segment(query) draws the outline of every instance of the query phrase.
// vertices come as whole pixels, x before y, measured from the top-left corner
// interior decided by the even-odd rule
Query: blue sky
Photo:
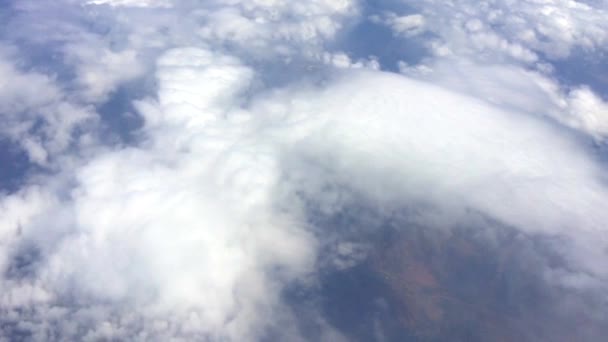
[[[608,4],[604,1],[474,1],[232,0],[19,0],[0,4],[0,268],[0,339],[53,340],[294,340],[352,340],[356,334],[317,298],[327,298],[347,309],[358,293],[351,285],[379,257],[395,259],[395,254],[378,254],[378,244],[389,233],[409,239],[414,227],[436,235],[444,252],[453,247],[450,237],[463,235],[477,246],[478,255],[503,260],[506,240],[518,256],[507,268],[507,279],[534,279],[532,287],[548,293],[542,308],[553,313],[543,320],[517,326],[531,341],[559,336],[570,318],[585,314],[588,341],[603,335],[607,318],[602,306],[608,298],[606,256],[608,250],[605,140],[608,133]],[[379,341],[399,339],[390,326],[381,324],[364,335]],[[398,316],[388,294],[387,307],[378,320]],[[457,265],[484,274],[476,263]],[[533,320],[526,305],[519,320]],[[340,287],[356,295],[339,297]],[[527,297],[522,294],[509,299],[516,304]],[[406,338],[421,337],[404,329]],[[373,300],[359,308],[376,307]]]

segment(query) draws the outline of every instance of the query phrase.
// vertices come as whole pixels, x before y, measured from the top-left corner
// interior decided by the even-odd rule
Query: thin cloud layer
[[[483,232],[484,249],[499,250],[503,226],[529,238],[550,239],[559,263],[537,262],[535,252],[526,249],[541,287],[568,294],[551,305],[574,315],[590,297],[604,303],[607,295],[605,257],[608,190],[602,162],[593,146],[601,146],[608,131],[608,107],[600,88],[566,82],[554,64],[581,48],[596,56],[603,54],[608,32],[605,4],[520,1],[517,13],[510,2],[408,2],[304,1],[62,1],[50,4],[25,0],[3,5],[12,16],[0,37],[0,77],[0,96],[1,138],[28,154],[31,164],[18,189],[0,196],[0,336],[6,340],[311,340],[311,323],[317,340],[349,340],[352,335],[326,318],[320,305],[291,303],[286,294],[295,286],[314,292],[323,272],[348,270],[378,255],[365,239],[381,232],[382,223],[404,216],[403,222],[432,231],[458,232],[463,225]],[[372,48],[363,59],[344,49],[362,24],[391,28],[396,42],[422,42],[429,54],[416,61],[401,59],[398,70],[379,61]],[[119,123],[136,114],[143,124],[133,130],[135,141],[128,143],[103,137],[109,119]],[[343,218],[359,202],[364,204],[351,227],[319,223],[325,218]],[[608,321],[599,309],[588,308],[591,337]],[[120,101],[134,113],[103,107]],[[558,335],[529,333],[527,339]],[[302,311],[315,318],[304,325]],[[390,339],[377,330],[375,340]]]

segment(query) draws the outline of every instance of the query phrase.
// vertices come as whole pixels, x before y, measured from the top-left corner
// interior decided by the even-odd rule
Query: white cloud
[[[116,52],[101,48],[84,45],[66,47],[66,54],[68,59],[74,59],[73,65],[77,65],[75,85],[80,91],[84,100],[88,102],[102,102],[106,100],[109,94],[116,90],[119,85],[133,80],[142,75],[145,70],[142,62],[138,60],[136,51],[132,50],[127,50]]]
[[[608,134],[608,104],[587,87],[582,87],[572,90],[569,94],[568,100],[570,117],[566,119],[571,121],[573,126],[594,136],[600,139],[604,139]]]
[[[17,192],[0,197],[0,265],[2,269],[0,306],[3,334],[28,331],[34,339],[91,339],[166,340],[170,339],[257,340],[274,327],[286,341],[302,338],[281,291],[293,281],[309,281],[314,274],[320,245],[325,244],[306,215],[306,205],[312,201],[326,216],[341,212],[356,193],[385,213],[421,203],[433,209],[411,219],[427,225],[448,228],[470,220],[470,210],[532,235],[557,236],[573,243],[559,250],[568,260],[569,271],[541,270],[554,283],[567,288],[606,290],[604,206],[608,196],[601,165],[567,126],[600,140],[607,132],[607,105],[590,87],[568,87],[560,82],[541,57],[562,58],[578,45],[600,52],[608,30],[601,19],[604,9],[567,1],[523,1],[515,14],[506,0],[485,3],[424,1],[411,4],[418,14],[384,11],[383,21],[404,39],[420,39],[424,29],[438,37],[427,43],[436,52],[412,67],[402,63],[402,75],[381,72],[377,59],[360,60],[339,49],[341,40],[350,39],[348,25],[359,20],[364,7],[353,1],[108,1],[63,1],[54,5],[24,1],[10,27],[23,27],[22,38],[29,44],[50,44],[63,58],[61,63],[47,61],[60,75],[27,68],[15,62],[22,51],[0,54],[0,113],[8,123],[0,132],[23,145],[35,163],[55,162],[54,173],[33,177]],[[140,98],[129,98],[144,120],[136,146],[104,146],[96,140],[95,109],[123,85],[138,80],[152,90]],[[334,240],[334,267],[348,268],[365,258],[367,245]],[[291,75],[287,84],[263,84],[270,64]],[[65,18],[32,21],[33,14],[56,12],[57,6],[66,8]],[[23,254],[32,258],[22,271],[14,260]],[[341,337],[332,328],[324,325],[329,340]],[[46,39],[33,33],[52,32]]]
[[[282,0],[272,1],[249,0],[244,2],[222,1],[217,2],[218,7],[210,11],[202,11],[202,19],[209,23],[201,27],[198,32],[199,36],[207,41],[222,42],[235,45],[241,49],[245,49],[250,56],[262,57],[269,55],[283,55],[290,56],[297,54],[305,57],[316,54],[325,41],[331,40],[344,26],[346,21],[354,17],[358,13],[357,2],[349,0],[327,0],[303,2],[294,2]]]
[[[608,39],[605,4],[595,2],[587,4],[578,1],[560,0],[538,1],[520,1],[515,5],[510,1],[496,0],[482,3],[465,0],[442,2],[427,0],[429,1],[407,2],[425,17],[428,29],[439,36],[451,49],[483,60],[487,57],[495,59],[505,55],[526,62],[533,62],[532,51],[539,52],[554,58],[567,57],[573,49],[582,47],[589,50],[604,50]]]
[[[519,65],[496,63],[481,63],[463,58],[449,56],[444,59],[438,59],[426,64],[411,66],[402,63],[400,70],[404,74],[440,85],[455,92],[470,95],[490,103],[538,116],[545,116],[569,128],[577,130],[592,137],[597,140],[604,140],[607,134],[606,125],[606,104],[593,90],[585,86],[573,87],[560,84],[555,78],[553,70],[533,70]]]
[[[393,32],[397,35],[402,35],[407,37],[414,36],[422,32],[425,28],[425,19],[423,15],[419,14],[413,14],[398,16],[393,13],[389,13],[382,19],[376,17],[372,17],[372,21],[381,22],[391,28]]]
[[[57,100],[61,96],[61,92],[55,84],[51,77],[38,73],[33,72],[29,73],[26,72],[22,73],[10,61],[6,56],[0,54],[0,94],[1,98],[0,105],[0,111],[6,115],[10,113],[21,112],[29,108],[43,106]]]
[[[10,62],[10,58],[18,55],[15,51],[5,56],[0,53],[0,116],[3,120],[3,125],[0,129],[0,135],[9,138],[26,150],[32,162],[45,166],[49,161],[49,153],[54,154],[63,152],[75,140],[73,134],[75,130],[95,120],[95,116],[88,108],[71,103],[66,99],[63,91],[52,77],[38,72],[21,70]]]
[[[139,7],[169,7],[172,3],[168,0],[89,0],[86,4],[98,5],[102,5],[106,4],[114,7],[116,6]]]
[[[39,214],[39,221],[55,217],[51,225],[29,225],[24,239],[38,241],[43,247],[38,291],[51,294],[44,297],[46,304],[60,303],[71,295],[89,299],[92,306],[104,302],[115,303],[116,307],[98,307],[102,316],[123,315],[112,311],[126,303],[137,306],[137,316],[146,322],[163,321],[177,329],[158,333],[155,338],[174,335],[240,339],[264,333],[260,329],[276,324],[285,315],[279,301],[281,283],[312,271],[315,242],[297,219],[278,212],[271,193],[279,171],[272,155],[264,156],[265,144],[258,141],[244,142],[239,124],[232,124],[224,118],[226,105],[234,102],[232,91],[237,84],[247,85],[251,72],[234,58],[215,55],[205,50],[191,48],[169,51],[159,59],[158,79],[161,121],[148,120],[152,145],[145,149],[126,149],[100,155],[85,166],[74,171],[79,185],[70,191],[70,200]],[[108,323],[101,327],[90,327],[86,333],[96,337],[108,328],[116,338],[125,338],[122,323]],[[60,233],[52,248],[39,238],[49,229]],[[79,325],[87,323],[86,315],[71,311]],[[22,288],[7,282],[9,294]],[[4,307],[28,306],[34,299]],[[66,213],[66,221],[57,221],[58,211]],[[70,331],[59,331],[69,337]]]

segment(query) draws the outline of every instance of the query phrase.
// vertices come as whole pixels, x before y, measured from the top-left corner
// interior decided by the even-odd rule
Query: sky
[[[8,0],[0,6],[0,341],[118,340],[141,341],[440,341],[489,340],[484,328],[457,318],[475,314],[473,305],[453,304],[457,313],[413,301],[416,286],[442,286],[472,303],[487,298],[509,312],[510,321],[493,330],[508,340],[601,341],[608,331],[608,177],[608,2],[601,0],[447,0],[240,0]],[[455,322],[469,330],[421,331],[416,317]],[[502,278],[488,283],[488,268]],[[422,259],[434,265],[430,273],[424,270]]]

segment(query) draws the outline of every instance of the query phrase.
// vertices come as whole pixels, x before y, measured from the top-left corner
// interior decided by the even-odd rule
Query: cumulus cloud
[[[159,340],[341,340],[350,335],[326,320],[319,305],[291,303],[286,295],[293,287],[316,288],[322,272],[351,270],[376,255],[372,236],[395,217],[429,230],[458,231],[462,226],[485,227],[484,248],[499,249],[502,226],[528,237],[556,238],[551,250],[563,261],[557,265],[533,262],[543,286],[568,292],[557,305],[577,313],[585,295],[605,300],[607,275],[605,263],[608,190],[601,160],[591,146],[607,134],[607,105],[595,88],[564,83],[553,63],[580,46],[601,54],[608,30],[602,20],[606,6],[558,1],[524,1],[515,13],[507,0],[475,4],[468,1],[401,3],[381,1],[379,15],[367,13],[368,5],[353,1],[126,1],[63,1],[47,4],[27,1],[6,5],[16,14],[7,26],[20,33],[3,32],[0,59],[0,115],[6,122],[0,133],[28,152],[31,161],[47,167],[27,177],[20,189],[0,196],[0,334],[8,340]],[[398,41],[425,39],[429,54],[417,62],[402,61],[398,74],[379,62],[372,50],[364,60],[343,49],[354,28],[369,18],[392,29]],[[139,94],[126,100],[143,121],[132,144],[104,142],[100,108],[130,86]],[[358,202],[366,204],[351,222],[339,222]],[[35,51],[50,50],[62,58],[39,60]],[[590,324],[601,326],[607,319],[592,309]],[[316,316],[303,324],[302,311]],[[320,331],[311,338],[310,323]],[[37,34],[52,29],[48,38]]]
[[[393,13],[388,13],[384,19],[374,16],[371,18],[373,21],[382,23],[386,25],[391,28],[396,35],[400,35],[411,36],[421,33],[424,29],[425,21],[424,16],[417,14],[411,14],[407,15],[399,16]]]
[[[544,54],[551,58],[560,58],[568,55],[573,49],[582,47],[592,50],[603,49],[606,38],[605,3],[554,0],[550,1],[521,1],[516,4],[517,10],[512,10],[512,2],[499,0],[479,4],[468,1],[450,1],[444,6],[433,0],[409,4],[423,13],[432,31],[439,34],[450,47],[461,52],[475,53],[484,52],[491,55],[510,55],[515,58],[522,53],[528,54],[532,51]]]

